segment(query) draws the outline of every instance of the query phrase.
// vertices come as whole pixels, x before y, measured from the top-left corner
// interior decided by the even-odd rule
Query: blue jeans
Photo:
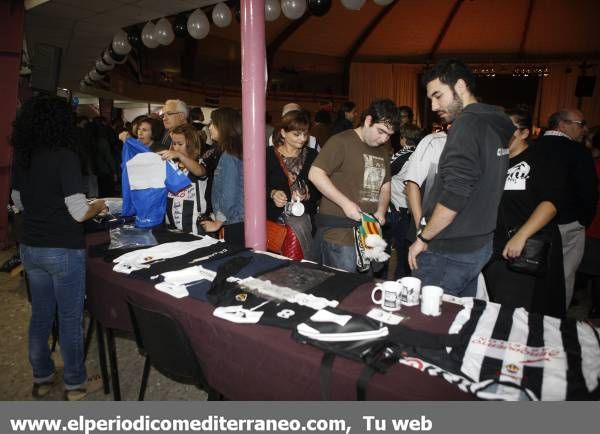
[[[425,251],[417,256],[417,269],[413,271],[412,275],[420,279],[423,286],[428,285],[434,285],[443,288],[444,292],[453,295],[463,297],[474,297],[477,292],[477,278],[482,269],[489,260],[492,253],[492,240],[476,251],[465,253],[442,253],[429,251]]]
[[[64,382],[67,389],[77,388],[85,384],[87,377],[84,362],[84,348],[82,328],[86,270],[85,265],[85,249],[77,249],[32,247],[21,243],[20,252],[21,258],[28,279],[31,296],[32,314],[29,326],[29,358],[33,371],[34,382],[42,382],[51,378],[55,371],[48,342],[56,312],[58,312],[60,350],[64,363]]]
[[[323,240],[321,246],[322,264],[328,266],[350,272],[357,272],[355,247],[352,245],[344,245],[332,243]]]

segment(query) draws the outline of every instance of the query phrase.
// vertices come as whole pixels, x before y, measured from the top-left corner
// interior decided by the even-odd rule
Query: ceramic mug
[[[401,296],[402,286],[400,283],[393,281],[388,281],[376,284],[372,292],[372,302],[381,306],[381,308],[387,311],[397,311],[401,309]],[[381,297],[376,300],[376,293],[381,290]]]
[[[418,305],[420,301],[421,283],[420,279],[413,277],[403,277],[397,281],[402,285],[401,299],[401,303],[407,306],[414,306]]]
[[[437,286],[430,285],[422,287],[422,293],[421,312],[426,315],[433,316],[438,316],[441,314],[441,310],[443,290],[442,288]]]
[[[290,201],[285,204],[284,211],[287,215],[300,217],[304,214],[305,210],[304,204],[303,204],[298,200],[294,201]]]

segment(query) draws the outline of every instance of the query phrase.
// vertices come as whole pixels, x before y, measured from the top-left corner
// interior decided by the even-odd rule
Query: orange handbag
[[[267,221],[267,250],[274,253],[282,254],[283,248],[283,244],[287,234],[288,230],[287,225],[281,224],[268,220]]]

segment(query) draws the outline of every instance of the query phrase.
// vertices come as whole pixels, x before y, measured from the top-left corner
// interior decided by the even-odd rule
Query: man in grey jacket
[[[413,275],[421,279],[423,285],[434,285],[442,287],[445,293],[461,296],[475,296],[478,275],[491,256],[493,233],[495,228],[499,202],[503,191],[508,165],[508,145],[515,128],[510,119],[501,109],[477,102],[474,95],[475,79],[470,69],[458,59],[447,59],[439,62],[423,75],[423,83],[432,102],[432,110],[448,123],[452,123],[444,150],[440,157],[438,174],[431,191],[423,205],[423,216],[416,240],[409,249],[409,263]]]

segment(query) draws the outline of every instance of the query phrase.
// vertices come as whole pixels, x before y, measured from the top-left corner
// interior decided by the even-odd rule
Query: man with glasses
[[[171,138],[170,133],[175,128],[186,123],[188,118],[188,109],[186,103],[181,100],[167,100],[162,110],[162,118],[165,129],[166,130],[160,143],[156,143],[152,145],[151,150],[154,152],[169,149],[171,144]]]
[[[579,110],[571,109],[564,109],[551,115],[548,120],[548,129],[542,137],[536,142],[536,150],[553,165],[554,171],[564,189],[564,199],[562,205],[558,209],[557,221],[561,234],[562,240],[566,295],[566,308],[568,309],[572,299],[576,271],[583,257],[585,242],[585,227],[591,223],[595,214],[598,196],[597,185],[597,179],[593,159],[590,152],[581,142],[587,130],[583,114]]]

